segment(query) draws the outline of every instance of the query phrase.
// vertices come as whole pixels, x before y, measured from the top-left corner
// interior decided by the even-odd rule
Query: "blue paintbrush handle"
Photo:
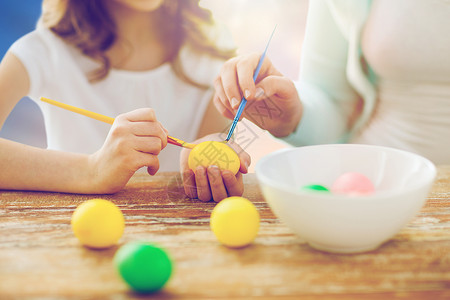
[[[247,102],[247,100],[243,97],[239,106],[238,110],[234,119],[231,126],[227,136],[226,141],[229,141],[233,133],[241,115],[244,109]]]
[[[236,126],[243,112],[246,105],[247,101],[244,96],[243,98],[242,96],[241,102],[239,106],[236,114],[226,138],[226,142],[230,140],[232,136]],[[261,68],[269,45],[275,31],[276,27],[276,25],[266,45],[265,49],[260,58],[257,66],[254,73],[253,78],[253,80],[255,83]]]

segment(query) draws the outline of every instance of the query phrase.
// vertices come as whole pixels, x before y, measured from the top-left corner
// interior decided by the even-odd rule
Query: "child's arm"
[[[93,154],[89,155],[42,149],[21,144],[0,138],[0,163],[2,171],[0,175],[0,189],[29,190],[54,191],[59,192],[100,194],[117,192],[124,187],[132,175],[141,167],[148,166],[148,172],[154,175],[159,168],[158,154],[167,144],[167,135],[161,124],[157,122],[152,109],[139,109],[117,117],[102,148]]]
[[[0,138],[0,189],[33,190],[79,193],[114,193],[121,189],[128,181],[135,171],[144,166],[148,166],[149,174],[155,174],[159,168],[158,153],[167,145],[167,132],[157,120],[154,111],[150,109],[140,109],[116,117],[115,121],[102,148],[90,155],[71,153],[37,148],[6,140]],[[29,81],[27,72],[19,60],[12,54],[7,54],[0,65],[0,124],[4,123],[9,113],[17,102],[28,93]]]
[[[89,173],[89,160],[88,155],[68,153],[37,148],[4,139],[0,139],[0,164],[1,168],[0,177],[0,189],[25,190],[35,190],[65,192],[90,192],[89,186],[93,186],[91,181],[92,177]]]

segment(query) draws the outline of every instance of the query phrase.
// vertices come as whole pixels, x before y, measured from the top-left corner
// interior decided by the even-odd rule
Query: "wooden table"
[[[120,206],[126,218],[126,228],[120,244],[136,240],[156,242],[167,249],[173,259],[175,267],[172,277],[164,289],[151,297],[172,298],[241,298],[258,297],[265,298],[340,299],[450,299],[450,166],[441,166],[432,191],[426,204],[417,217],[392,239],[376,250],[368,253],[353,255],[328,254],[312,249],[297,237],[275,217],[260,194],[255,175],[251,174],[245,176],[246,190],[244,196],[254,202],[261,215],[261,227],[254,244],[242,249],[230,249],[219,244],[209,228],[209,217],[215,203],[204,203],[185,197],[177,173],[164,173],[153,177],[146,175],[135,176],[121,193],[102,196]],[[113,299],[144,298],[129,290],[116,273],[111,259],[119,246],[104,250],[92,250],[82,247],[71,231],[70,218],[77,205],[96,196],[55,193],[1,191],[0,196],[0,299]]]

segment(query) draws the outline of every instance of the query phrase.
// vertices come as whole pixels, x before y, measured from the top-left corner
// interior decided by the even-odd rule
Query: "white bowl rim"
[[[291,152],[301,148],[314,148],[327,146],[334,147],[350,147],[373,148],[377,148],[381,150],[393,151],[416,157],[423,161],[426,166],[431,170],[432,174],[429,181],[426,181],[421,184],[416,186],[408,191],[412,192],[421,189],[425,186],[430,185],[434,182],[437,174],[436,166],[428,159],[418,154],[411,152],[395,148],[384,146],[360,144],[321,144],[319,145],[312,145],[280,149],[266,155],[261,158],[257,163],[255,167],[255,173],[259,181],[289,193],[303,196],[307,195],[319,199],[334,199],[351,200],[355,199],[359,202],[363,199],[368,201],[370,200],[388,197],[394,197],[403,193],[401,190],[392,190],[376,192],[370,195],[357,196],[351,195],[345,195],[329,193],[312,193],[308,191],[303,191],[300,189],[294,189],[285,185],[281,185],[275,182],[266,175],[260,172],[261,166],[266,161],[271,159],[272,157],[284,152]]]

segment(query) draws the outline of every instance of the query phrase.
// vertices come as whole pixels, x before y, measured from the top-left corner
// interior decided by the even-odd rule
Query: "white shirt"
[[[437,164],[450,164],[450,40],[447,35],[450,24],[450,3],[445,0],[315,0],[310,2],[300,66],[300,79],[296,84],[304,107],[303,116],[296,131],[284,139],[295,146],[342,142],[384,145],[409,151],[423,155]],[[362,113],[349,130],[348,121],[359,99],[364,101]],[[371,76],[364,61],[371,67],[375,76]]]
[[[212,97],[214,91],[197,88],[183,81],[172,70],[170,64],[166,63],[155,69],[147,71],[129,71],[113,69],[104,80],[94,83],[88,81],[86,74],[99,66],[96,62],[84,55],[76,48],[67,44],[60,38],[46,28],[38,27],[36,30],[23,37],[13,44],[10,51],[21,60],[27,70],[30,80],[29,97],[37,102],[43,113],[47,137],[48,149],[82,153],[93,153],[102,147],[111,125],[38,101],[41,96],[112,117],[140,108],[149,107],[155,110],[157,118],[172,136],[189,142],[195,139],[206,108]],[[187,47],[183,47],[180,54],[184,69],[194,80],[203,84],[211,84],[218,73],[223,61],[196,54]],[[161,171],[179,171],[179,147],[169,144],[158,157]]]
[[[371,11],[362,35],[362,48],[365,58],[377,76],[377,103],[372,117],[366,128],[354,142],[360,143],[385,145],[418,153],[428,157],[436,163],[450,163],[450,2],[441,0],[374,0]]]

